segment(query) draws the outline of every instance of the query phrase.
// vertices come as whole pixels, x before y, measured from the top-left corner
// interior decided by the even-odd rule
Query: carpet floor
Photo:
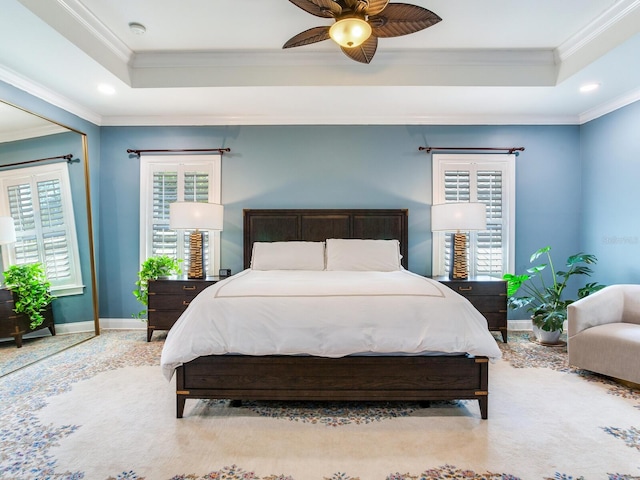
[[[106,331],[100,336],[0,378],[0,479],[181,480],[295,480],[550,479],[640,479],[640,393],[606,378],[568,367],[565,348],[544,347],[529,341],[526,333],[511,333],[508,345],[500,342],[505,358],[490,365],[489,420],[481,420],[477,401],[439,402],[426,409],[412,403],[322,403],[250,402],[234,408],[226,400],[188,400],[183,419],[175,419],[175,385],[162,377],[158,363],[163,342],[161,334],[147,344],[144,331]]]
[[[94,336],[93,332],[83,332],[79,333],[60,334],[53,336],[46,336],[30,338],[23,338],[23,347],[17,348],[13,340],[0,342],[0,376],[13,372],[30,364],[41,360],[68,348],[70,348]]]

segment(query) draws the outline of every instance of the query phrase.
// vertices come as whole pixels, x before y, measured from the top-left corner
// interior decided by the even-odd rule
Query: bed
[[[501,356],[497,344],[486,327],[486,320],[463,297],[432,280],[408,272],[408,213],[407,209],[259,210],[245,209],[244,215],[244,271],[207,288],[190,305],[168,334],[162,354],[161,364],[166,378],[176,377],[176,416],[182,418],[187,399],[273,400],[356,401],[418,401],[478,399],[481,419],[488,418],[488,373],[490,360]],[[283,244],[294,258],[298,248],[317,250],[319,243],[323,249],[323,268],[305,264],[299,271],[280,271],[265,263],[257,264],[256,248],[280,248],[281,259]],[[385,248],[381,255],[372,255],[382,262],[390,248],[396,248],[399,265],[394,271],[368,272],[341,272],[341,262],[356,262],[362,247]],[[431,302],[445,321],[438,321],[436,330],[452,327],[453,331],[446,339],[448,347],[441,350],[430,345],[431,334],[416,340],[423,328],[419,316],[432,307],[422,308],[422,302]],[[327,313],[319,316],[331,326],[326,334],[309,333],[300,324],[315,310]],[[365,323],[376,316],[394,320],[396,326],[373,335],[369,324],[361,328],[357,322],[360,315]],[[413,309],[405,318],[393,318],[401,303]],[[249,322],[268,310],[270,316],[258,326]],[[365,293],[359,290],[361,277],[373,288]],[[403,339],[399,332],[409,331],[412,324],[419,330]],[[462,327],[470,323],[469,332],[459,333],[457,325]],[[394,339],[413,346],[397,348]],[[324,286],[316,292],[315,280],[320,279]],[[334,303],[313,303],[310,309],[305,302],[325,302],[327,297]],[[224,345],[209,345],[224,336]],[[386,283],[393,283],[395,290],[386,292]],[[239,309],[239,303],[251,305],[245,310]],[[285,302],[287,313],[277,308]],[[273,340],[277,345],[262,345]],[[470,322],[457,317],[471,317]],[[344,317],[338,324],[333,320]]]

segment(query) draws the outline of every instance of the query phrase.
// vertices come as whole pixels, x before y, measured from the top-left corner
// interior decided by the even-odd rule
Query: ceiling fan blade
[[[372,27],[374,35],[382,38],[395,37],[414,33],[434,25],[442,20],[438,15],[424,8],[415,5],[396,3],[390,3],[380,15],[369,16],[369,22]]]
[[[342,7],[333,0],[288,0],[292,3],[308,13],[323,18],[334,18],[342,13]]]
[[[369,4],[365,11],[366,14],[371,16],[380,14],[389,4],[389,0],[369,0],[368,3]]]
[[[377,49],[378,39],[372,34],[364,43],[357,47],[351,48],[341,47],[341,50],[350,58],[358,62],[363,63],[369,64],[374,56]]]
[[[321,27],[315,27],[302,32],[296,35],[290,39],[283,45],[283,49],[307,45],[330,39],[328,26],[323,26]]]

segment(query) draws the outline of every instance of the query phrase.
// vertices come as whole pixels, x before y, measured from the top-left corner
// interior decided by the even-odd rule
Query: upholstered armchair
[[[570,365],[619,379],[640,384],[640,285],[611,285],[568,306],[568,352]]]

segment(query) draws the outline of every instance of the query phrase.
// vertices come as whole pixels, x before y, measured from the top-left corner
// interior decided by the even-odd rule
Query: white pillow
[[[254,242],[252,251],[251,268],[255,270],[325,270],[325,242],[282,241],[282,242]]]
[[[399,240],[375,240],[353,239],[327,239],[326,244],[326,270],[359,271],[395,271],[401,269],[401,258]]]

